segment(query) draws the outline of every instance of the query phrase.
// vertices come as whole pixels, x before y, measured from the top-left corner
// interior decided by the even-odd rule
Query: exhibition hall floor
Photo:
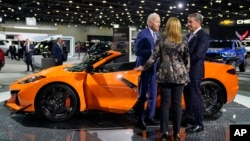
[[[3,106],[5,100],[9,98],[8,85],[12,82],[21,77],[28,74],[24,72],[26,68],[24,62],[11,60],[6,57],[6,65],[0,73],[0,120],[1,118],[0,127],[0,140],[9,141],[161,141],[161,135],[159,125],[155,126],[148,126],[146,130],[141,130],[136,127],[136,120],[133,114],[114,114],[96,111],[92,111],[75,115],[69,120],[62,122],[49,122],[36,115],[25,115],[12,113]],[[188,134],[185,133],[185,128],[182,127],[180,135],[182,141],[229,141],[229,128],[231,124],[250,124],[250,98],[246,95],[250,92],[244,91],[239,91],[234,101],[234,102],[224,105],[221,111],[213,117],[209,118],[205,118],[204,124],[205,126],[204,131],[198,133]],[[245,84],[250,81],[250,77],[239,78],[240,82]],[[69,58],[68,64],[80,61],[76,58]],[[172,128],[172,124],[170,124],[170,128]]]

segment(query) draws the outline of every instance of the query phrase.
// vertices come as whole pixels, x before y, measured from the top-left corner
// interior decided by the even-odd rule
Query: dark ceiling
[[[218,18],[243,18],[245,19],[250,17],[250,0],[0,0],[0,6],[1,14],[0,14],[5,22],[11,21],[18,22],[25,22],[25,17],[35,17],[38,23],[52,23],[56,25],[64,24],[78,26],[95,25],[99,27],[113,27],[113,24],[117,24],[121,27],[135,26],[141,28],[145,27],[148,14],[154,12],[158,13],[161,17],[163,26],[169,16],[176,16],[180,18],[183,24],[186,24],[186,18],[188,14],[195,12],[201,13],[204,17],[204,24],[207,25],[211,19]],[[178,2],[183,2],[183,9],[178,8]]]

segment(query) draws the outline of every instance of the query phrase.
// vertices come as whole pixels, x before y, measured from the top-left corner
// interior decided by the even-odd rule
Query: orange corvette
[[[77,112],[81,112],[89,110],[99,110],[116,113],[125,113],[131,111],[137,100],[137,89],[140,71],[133,70],[135,63],[131,62],[120,63],[118,59],[124,55],[118,51],[110,50],[99,54],[92,56],[84,62],[74,65],[65,65],[50,68],[34,74],[32,74],[14,82],[10,87],[11,97],[5,102],[5,106],[13,111],[25,113],[36,113],[42,115],[45,119],[53,121],[62,121],[68,119]],[[207,62],[205,64],[205,78],[202,83],[201,89],[204,99],[204,106],[205,116],[210,116],[218,112],[224,104],[233,101],[238,90],[238,79],[234,67],[229,65],[219,63]]]

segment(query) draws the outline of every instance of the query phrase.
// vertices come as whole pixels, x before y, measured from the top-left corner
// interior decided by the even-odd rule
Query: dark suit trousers
[[[191,79],[191,81],[184,89],[184,98],[186,106],[185,115],[188,122],[194,125],[195,125],[203,126],[203,101],[200,89],[201,80],[199,80]]]
[[[34,68],[32,62],[32,55],[29,53],[25,53],[25,62],[27,66],[27,71],[29,71],[29,67],[30,65],[33,72]]]
[[[152,72],[143,71],[141,74],[139,85],[139,92],[138,103],[139,103],[137,108],[137,113],[140,119],[144,117],[144,104],[147,100],[148,103],[147,108],[147,114],[148,112],[147,118],[154,118],[156,105],[157,87],[156,78],[155,74],[150,73]]]
[[[160,88],[161,99],[161,103],[160,110],[161,108],[160,123],[160,127],[161,133],[163,133],[168,132],[169,116],[169,111],[170,105],[172,106],[173,114],[173,130],[174,134],[178,134],[180,130],[181,121],[182,113],[181,103],[182,95],[184,87],[184,84],[178,84],[168,83],[170,84],[165,83],[161,83],[159,84]]]

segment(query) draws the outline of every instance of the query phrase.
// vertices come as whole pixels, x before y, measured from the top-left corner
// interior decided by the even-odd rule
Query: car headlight
[[[233,57],[235,55],[231,53],[224,53],[223,52],[222,57]]]
[[[39,75],[38,76],[34,76],[21,81],[22,82],[18,82],[18,84],[24,84],[32,82],[45,78],[45,76]]]

